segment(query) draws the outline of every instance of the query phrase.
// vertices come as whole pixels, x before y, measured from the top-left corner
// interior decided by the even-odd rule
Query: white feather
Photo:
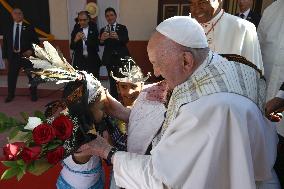
[[[43,59],[33,58],[35,57],[30,57],[29,59],[32,63],[34,68],[39,69],[48,69],[53,67],[50,63],[49,61]]]

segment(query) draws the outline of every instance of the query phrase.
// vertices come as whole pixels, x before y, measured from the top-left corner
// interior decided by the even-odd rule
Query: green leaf
[[[24,166],[27,164],[21,159],[22,160],[18,160],[16,161],[17,165]]]
[[[2,165],[3,164],[8,167],[17,167],[17,161],[2,161]]]
[[[48,160],[42,159],[34,161],[34,165],[32,166],[28,166],[28,172],[29,172],[34,175],[38,176],[42,174],[52,167],[53,165],[50,164],[46,161]]]
[[[24,112],[21,112],[20,114],[26,123],[28,122],[28,119],[29,117],[28,113]]]
[[[23,176],[24,176],[25,172],[21,170],[22,171],[18,171],[20,172],[15,176],[17,177],[17,181],[20,181]]]
[[[14,176],[15,176],[19,173],[20,169],[18,168],[11,168],[7,170],[2,174],[1,179],[1,180],[5,179],[9,179],[13,177]]]
[[[8,136],[9,140],[10,140],[14,139],[17,135],[19,132],[19,128],[15,127],[15,129],[14,127],[10,133],[9,134],[9,138]]]
[[[50,143],[47,145],[45,147],[46,150],[49,151],[56,149],[57,147],[61,145],[62,141],[61,143],[55,142],[57,143]]]
[[[43,112],[39,111],[35,111],[34,114],[34,116],[40,118],[44,123],[46,120],[46,118]]]
[[[8,118],[7,117],[5,113],[1,112],[0,113],[0,120],[4,120]]]
[[[27,171],[30,172],[34,172],[36,168],[35,165],[35,161],[31,162],[31,163],[27,165]]]

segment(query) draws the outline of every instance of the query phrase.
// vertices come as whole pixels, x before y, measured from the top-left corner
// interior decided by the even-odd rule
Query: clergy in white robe
[[[236,16],[231,15],[225,12],[221,9],[222,5],[222,0],[210,0],[206,1],[202,0],[189,0],[191,15],[193,17],[201,24],[205,32],[209,45],[210,49],[219,54],[235,54],[243,56],[257,66],[261,70],[263,71],[263,64],[260,47],[257,34],[256,29],[254,25],[248,21],[240,18]],[[206,3],[206,10],[204,7]]]
[[[265,76],[267,80],[267,101],[275,97],[281,85],[284,80],[284,34],[283,36],[284,30],[284,0],[278,0],[273,2],[270,6],[266,8],[261,19],[258,30],[258,34],[260,42],[265,72]],[[278,132],[284,137],[284,121],[282,120],[278,125]]]
[[[253,189],[260,186],[262,182],[272,178],[272,170],[275,159],[277,139],[275,129],[263,115],[263,110],[265,83],[259,71],[249,66],[236,62],[226,60],[217,54],[209,51],[207,40],[202,28],[193,18],[181,16],[168,19],[164,21],[156,28],[157,32],[153,34],[148,45],[148,54],[156,76],[162,75],[168,83],[169,88],[173,90],[168,106],[165,121],[153,141],[153,148],[150,155],[142,155],[126,152],[116,152],[101,136],[80,148],[82,155],[95,154],[112,161],[116,184],[124,188],[150,188],[221,189]],[[273,189],[273,185],[265,188]],[[185,31],[189,31],[184,37]]]

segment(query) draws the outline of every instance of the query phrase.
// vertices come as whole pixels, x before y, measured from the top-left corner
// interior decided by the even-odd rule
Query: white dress
[[[131,108],[131,113],[129,119],[128,128],[127,147],[127,151],[130,152],[139,154],[144,155],[156,134],[162,125],[164,119],[164,115],[166,111],[165,106],[161,102],[155,101],[150,101],[146,99],[147,93],[153,87],[155,87],[155,84],[146,85],[139,95],[132,109]]]

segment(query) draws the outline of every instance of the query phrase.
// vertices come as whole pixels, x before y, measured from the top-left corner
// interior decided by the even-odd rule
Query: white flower
[[[40,118],[36,117],[29,117],[27,125],[23,128],[29,130],[32,130],[43,122],[42,121]]]

